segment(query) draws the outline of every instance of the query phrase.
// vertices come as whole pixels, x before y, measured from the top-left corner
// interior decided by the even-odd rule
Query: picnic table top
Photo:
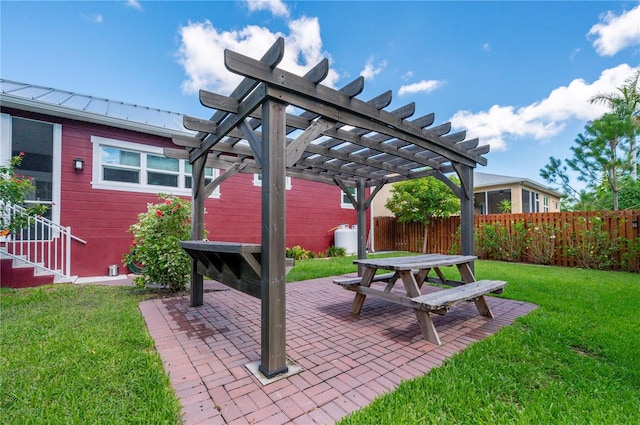
[[[354,260],[354,263],[362,265],[366,267],[371,267],[380,269],[400,271],[418,269],[425,269],[469,263],[477,259],[477,256],[450,255],[440,254],[425,254],[414,256],[396,257],[365,259]]]

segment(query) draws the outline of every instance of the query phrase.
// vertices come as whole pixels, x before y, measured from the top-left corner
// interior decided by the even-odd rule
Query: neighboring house
[[[560,212],[561,194],[541,184],[527,178],[506,176],[476,172],[474,172],[474,202],[477,214],[497,214],[501,213],[499,206],[500,202],[506,199],[511,201],[512,213]]]
[[[510,200],[512,205],[512,213],[551,212],[560,212],[560,206],[561,194],[534,181],[526,178],[505,176],[478,172],[474,172],[474,201],[476,214],[500,214],[499,203],[505,199]],[[372,209],[372,215],[376,217],[381,216],[393,216],[394,214],[384,206],[386,202],[391,196],[391,185],[386,185],[374,198]]]
[[[29,84],[0,79],[0,162],[7,163],[11,157],[21,152],[25,154],[20,173],[34,178],[37,189],[33,201],[49,205],[48,217],[54,222],[70,228],[73,236],[87,242],[71,241],[71,274],[82,277],[107,275],[109,265],[119,265],[123,273],[122,256],[129,251],[132,237],[127,230],[147,208],[147,203],[158,203],[157,193],[170,193],[191,199],[191,166],[187,161],[168,158],[163,155],[163,148],[177,148],[170,140],[173,135],[193,135],[183,128],[181,114]],[[323,251],[333,244],[333,229],[342,224],[355,225],[357,217],[353,207],[344,203],[343,194],[339,187],[305,180],[287,178],[287,246],[299,245],[315,252]],[[209,240],[261,243],[261,181],[258,175],[239,173],[221,184],[206,202],[205,224]],[[208,168],[205,179],[209,181],[218,175],[218,170]]]

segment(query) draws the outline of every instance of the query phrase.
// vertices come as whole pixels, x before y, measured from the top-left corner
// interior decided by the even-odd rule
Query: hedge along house
[[[165,157],[163,149],[173,147],[172,137],[191,137],[197,133],[184,129],[181,114],[14,81],[0,80],[0,162],[7,163],[12,156],[25,152],[24,161],[18,173],[34,177],[37,189],[32,200],[51,207],[42,221],[53,227],[38,236],[32,235],[13,247],[11,238],[0,238],[0,254],[3,258],[0,278],[2,286],[28,286],[83,277],[106,276],[111,265],[119,265],[119,272],[127,272],[121,257],[129,251],[132,237],[128,232],[130,225],[136,222],[138,214],[147,210],[147,203],[157,203],[159,192],[191,197],[193,180],[191,164],[185,160]],[[333,244],[333,229],[339,224],[356,224],[355,210],[338,187],[293,177],[286,180],[287,210],[287,246],[299,245],[315,252],[323,251]],[[217,187],[203,202],[207,212],[203,221],[211,239],[256,243],[261,241],[260,208],[261,179],[259,174],[238,174]],[[220,176],[220,171],[214,167],[205,167],[204,176],[206,183]],[[59,271],[55,275],[39,273],[46,268]],[[68,248],[69,258],[50,259],[65,254]],[[71,232],[68,238],[63,235],[67,228]]]
[[[358,221],[358,258],[365,258],[366,212],[374,195],[387,183],[433,175],[447,184],[461,200],[462,254],[473,255],[473,169],[478,164],[487,165],[483,155],[489,151],[489,145],[478,146],[478,139],[466,140],[466,132],[450,134],[450,123],[432,127],[435,115],[431,114],[412,120],[406,120],[416,111],[413,102],[390,112],[383,110],[391,103],[391,91],[367,101],[357,99],[363,88],[363,77],[358,78],[337,91],[321,84],[328,72],[328,60],[324,59],[302,77],[276,67],[284,55],[284,40],[279,38],[260,61],[231,51],[225,51],[225,65],[228,70],[243,76],[243,80],[229,96],[200,91],[200,99],[203,104],[217,110],[209,120],[185,117],[185,126],[199,132],[193,137],[174,137],[174,143],[187,149],[164,151],[167,156],[188,160],[195,170],[193,195],[194,215],[192,236],[201,234],[203,200],[217,183],[206,184],[203,170],[207,165],[222,169],[221,179],[239,172],[261,173],[263,181],[262,191],[261,264],[257,267],[254,257],[248,257],[243,244],[232,246],[209,242],[190,241],[183,244],[193,258],[192,271],[191,306],[203,305],[202,272],[208,270],[229,278],[228,285],[242,289],[237,277],[245,270],[260,274],[262,319],[261,332],[261,360],[258,370],[268,378],[287,372],[285,318],[285,241],[288,230],[285,225],[285,175],[342,188],[356,206]],[[446,174],[456,173],[462,183],[458,187]],[[356,196],[349,194],[354,188]]]

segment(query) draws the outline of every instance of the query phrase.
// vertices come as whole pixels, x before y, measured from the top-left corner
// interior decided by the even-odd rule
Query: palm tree
[[[617,92],[609,93],[600,93],[590,99],[590,103],[606,103],[613,113],[617,114],[622,118],[631,116],[634,127],[628,135],[631,172],[632,181],[637,181],[638,175],[638,159],[636,141],[636,135],[640,130],[640,86],[638,85],[640,77],[640,71],[637,71],[635,74],[626,80],[624,85],[617,88]]]

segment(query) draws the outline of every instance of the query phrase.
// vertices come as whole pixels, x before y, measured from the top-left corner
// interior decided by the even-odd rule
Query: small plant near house
[[[327,249],[326,254],[327,257],[342,257],[346,255],[346,250],[344,247],[340,247],[333,245]]]
[[[8,164],[0,167],[0,237],[6,236],[23,228],[27,225],[29,218],[44,214],[48,207],[41,205],[31,205],[25,208],[25,215],[13,215],[8,212],[11,205],[23,206],[27,196],[35,191],[35,189],[32,178],[16,174],[16,170],[21,164],[25,154],[22,152],[18,155],[12,157]]]
[[[131,226],[129,230],[134,238],[130,253],[123,257],[123,262],[128,262],[132,258],[136,263],[145,265],[140,275],[134,278],[134,283],[140,287],[155,283],[167,287],[173,291],[184,291],[189,278],[191,263],[190,258],[180,245],[180,240],[190,240],[190,215],[191,211],[190,202],[181,199],[176,196],[159,194],[158,198],[163,201],[157,204],[149,203],[147,212],[139,214],[139,221]]]
[[[504,214],[510,214],[512,211],[512,201],[509,199],[503,199],[503,200],[499,202],[498,207],[499,211]]]
[[[301,260],[305,260],[310,258],[314,258],[314,254],[310,251],[302,248],[299,244],[295,246],[290,248],[286,248],[286,254],[285,252],[286,257],[291,258],[297,261]]]

